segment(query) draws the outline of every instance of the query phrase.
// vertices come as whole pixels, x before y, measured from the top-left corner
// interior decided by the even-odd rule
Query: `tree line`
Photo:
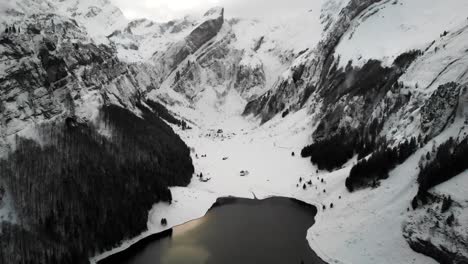
[[[314,137],[320,139],[304,148],[301,153],[303,157],[310,157],[311,161],[320,169],[333,170],[341,167],[356,154],[361,159],[376,151],[379,146],[386,143],[379,135],[386,119],[396,108],[388,109],[378,117],[374,117],[370,114],[385,97],[388,91],[397,91],[401,88],[398,79],[418,56],[423,54],[418,50],[411,50],[399,55],[394,61],[391,67],[383,66],[381,61],[375,60],[370,60],[361,67],[348,66],[343,69],[339,69],[336,63],[329,71],[325,82],[322,86],[327,89],[320,89],[324,100],[324,105],[329,106],[325,114],[314,133]],[[347,95],[352,97],[359,96],[361,104],[359,110],[369,114],[353,121],[358,122],[357,127],[339,128],[340,118],[336,118],[343,114],[344,105],[339,101]],[[400,97],[401,104],[410,99],[406,97]]]
[[[348,130],[342,129],[337,133],[329,137],[304,147],[301,151],[301,157],[310,157],[311,162],[319,168],[317,169],[331,171],[341,167],[355,155],[358,155],[358,160],[368,155],[374,151],[375,147],[379,144],[377,139],[377,133],[372,131],[373,125],[370,126],[370,131],[367,136],[362,136],[358,130]]]
[[[106,106],[101,109],[100,119],[111,136],[101,135],[96,127],[89,124],[82,124],[72,117],[63,122],[41,126],[38,130],[43,146],[29,139],[17,137],[15,151],[11,153],[6,160],[0,161],[0,177],[6,182],[14,201],[14,206],[20,220],[17,225],[2,224],[0,244],[0,263],[87,263],[89,258],[97,253],[111,248],[121,241],[137,235],[145,230],[149,211],[154,203],[161,201],[172,201],[172,196],[167,186],[184,186],[188,184],[194,171],[188,148],[182,140],[156,115],[146,108],[141,108],[142,118],[125,109],[115,106]]]
[[[315,142],[312,144],[305,147],[301,150],[301,157],[310,157],[311,162],[317,166],[321,170],[328,170],[330,171],[341,166],[349,160],[354,155],[355,143],[353,136],[349,136],[343,129],[340,132],[326,139]]]
[[[10,25],[12,26],[6,26],[5,30],[4,32],[8,34],[13,33],[13,34],[20,33],[21,33],[21,29],[20,27],[16,28],[15,25]]]
[[[468,169],[468,137],[459,142],[450,137],[446,142],[442,143],[439,147],[431,152],[428,152],[424,157],[424,162],[420,162],[420,171],[418,176],[419,190],[412,202],[412,207],[417,208],[420,201],[424,205],[430,196],[428,192],[430,188],[431,188],[449,180]]]
[[[372,154],[368,159],[361,159],[357,164],[353,166],[345,182],[347,189],[351,192],[360,188],[373,187],[377,187],[380,180],[388,178],[389,172],[399,164],[401,164],[418,149],[418,144],[416,138],[412,137],[409,141],[407,140],[395,147],[384,147],[387,145],[385,144],[380,145],[377,151]]]
[[[184,130],[186,129],[190,129],[190,126],[184,120],[180,120],[174,117],[165,106],[155,101],[151,100],[147,100],[146,103],[159,117],[174,125],[178,126]]]

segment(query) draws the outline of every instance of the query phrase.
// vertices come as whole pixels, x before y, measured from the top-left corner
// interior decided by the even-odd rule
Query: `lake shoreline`
[[[225,206],[235,204],[240,204],[248,206],[254,206],[266,202],[275,202],[275,200],[279,202],[289,201],[294,203],[310,212],[311,209],[313,216],[311,225],[307,227],[304,236],[303,236],[306,241],[307,230],[315,224],[315,218],[318,214],[318,210],[316,206],[306,202],[291,197],[273,196],[262,199],[232,196],[218,197],[207,211],[201,218],[196,218],[181,224],[175,225],[163,231],[149,234],[141,234],[145,236],[124,246],[125,242],[120,248],[120,250],[96,261],[97,264],[103,264],[120,263],[122,259],[126,260],[137,254],[150,244],[155,242],[172,236],[176,228],[186,225],[199,220],[206,216],[215,209]],[[316,254],[309,244],[308,242],[307,245],[312,253]],[[327,263],[326,262],[321,259],[322,263]],[[101,255],[102,257],[105,253]],[[321,258],[317,255],[318,258]]]

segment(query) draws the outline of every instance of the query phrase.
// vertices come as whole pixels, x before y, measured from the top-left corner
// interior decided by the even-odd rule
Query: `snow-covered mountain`
[[[20,22],[32,15],[37,14],[53,14],[63,16],[79,23],[81,27],[85,28],[87,33],[98,41],[106,41],[105,37],[117,29],[121,28],[129,22],[124,16],[120,9],[111,4],[110,0],[78,0],[74,1],[64,0],[5,0],[0,9],[1,18],[0,23],[4,25]]]
[[[295,197],[323,208],[307,236],[313,250],[329,263],[432,263],[414,250],[443,263],[463,263],[468,261],[466,221],[468,214],[468,198],[461,190],[467,186],[466,162],[440,177],[427,171],[439,169],[445,143],[450,141],[450,158],[443,160],[447,165],[465,155],[468,119],[468,2],[461,0],[434,1],[420,0],[331,0],[313,1],[310,9],[274,20],[227,17],[223,7],[214,7],[201,16],[189,16],[162,24],[148,19],[129,20],[107,0],[9,0],[0,7],[0,57],[0,152],[5,159],[14,152],[18,136],[41,142],[39,126],[66,120],[93,126],[104,138],[115,139],[102,117],[101,109],[110,105],[118,106],[144,118],[149,109],[168,121],[183,128],[172,127],[196,153],[209,153],[211,158],[231,154],[229,162],[206,161],[193,158],[196,172],[202,171],[214,178],[208,183],[191,183],[188,187],[172,189],[172,196],[180,203],[173,205],[157,204],[150,213],[148,228],[150,233],[162,230],[156,220],[160,211],[172,217],[174,225],[203,215],[216,197],[229,195],[266,197],[274,195]],[[296,188],[298,177],[313,180],[317,177],[325,179],[324,191]],[[9,222],[17,222],[22,208],[13,209],[11,202],[0,210],[2,216],[11,215]],[[252,176],[240,184],[234,174],[249,165]],[[285,159],[284,152],[298,152],[307,145],[301,153],[312,159]],[[324,210],[332,201],[335,205],[335,210]],[[7,191],[7,201],[15,201]],[[224,134],[213,133],[222,127]],[[111,241],[105,246],[115,245],[118,241]],[[453,202],[447,207],[448,195]],[[336,197],[343,197],[340,205]]]

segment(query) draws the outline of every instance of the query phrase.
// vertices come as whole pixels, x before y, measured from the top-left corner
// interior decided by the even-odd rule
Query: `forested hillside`
[[[0,263],[88,263],[88,259],[97,253],[112,247],[121,241],[138,235],[146,229],[148,213],[154,203],[160,201],[170,202],[172,198],[168,186],[184,186],[188,184],[193,173],[193,167],[188,148],[182,140],[155,114],[141,106],[142,118],[127,110],[116,106],[104,106],[99,113],[100,126],[81,122],[72,116],[63,121],[40,125],[38,131],[41,144],[29,139],[17,137],[14,150],[7,159],[0,162],[0,173],[2,181],[6,181],[13,198],[15,210],[20,219],[18,225],[2,224],[2,231]]]

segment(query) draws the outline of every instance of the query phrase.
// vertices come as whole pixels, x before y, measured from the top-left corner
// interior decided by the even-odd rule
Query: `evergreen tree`
[[[433,160],[428,159],[424,167],[420,171],[418,177],[418,181],[420,185],[420,191],[424,192],[434,186],[446,181],[459,174],[468,168],[468,146],[468,138],[458,143],[452,138],[440,145],[438,149],[434,151]]]
[[[189,183],[193,172],[189,149],[168,125],[147,109],[141,106],[142,118],[138,117],[128,110],[115,106],[105,106],[101,111],[99,118],[112,133],[112,138],[104,137],[98,133],[94,127],[74,122],[72,126],[60,122],[40,126],[37,130],[43,146],[30,139],[17,138],[15,149],[6,159],[0,160],[0,177],[7,185],[15,203],[15,211],[28,226],[1,227],[0,248],[10,248],[6,252],[8,256],[0,256],[0,263],[59,263],[63,264],[88,263],[88,259],[98,251],[102,252],[124,239],[138,235],[145,229],[148,210],[158,201],[171,201],[172,196],[168,186],[184,186]],[[120,219],[117,223],[108,220],[113,218]]]
[[[356,188],[377,187],[380,180],[388,178],[390,171],[398,164],[402,163],[417,150],[416,138],[413,138],[409,141],[405,141],[395,148],[387,148],[379,147],[377,151],[373,153],[370,158],[361,160],[355,165],[351,169],[349,177],[346,179],[345,184],[350,192],[356,190]]]

